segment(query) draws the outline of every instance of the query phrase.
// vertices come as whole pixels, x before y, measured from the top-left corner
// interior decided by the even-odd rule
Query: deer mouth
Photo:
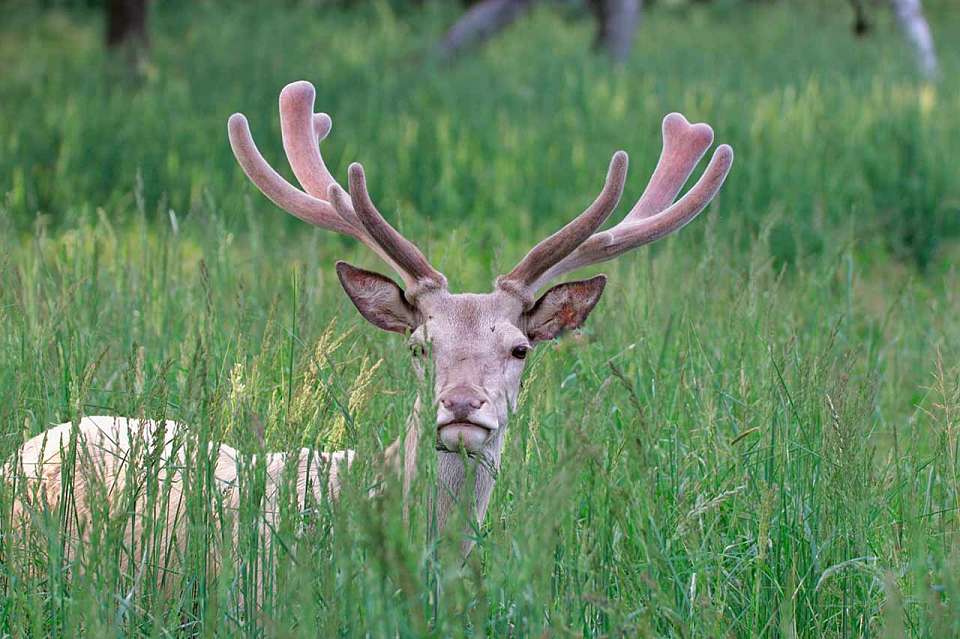
[[[492,429],[482,425],[467,421],[456,421],[439,426],[437,432],[437,449],[452,452],[458,452],[462,448],[469,452],[477,452],[484,446],[490,437]]]

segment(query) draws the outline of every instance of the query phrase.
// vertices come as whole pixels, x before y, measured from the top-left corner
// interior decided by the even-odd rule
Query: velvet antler
[[[251,135],[247,119],[240,112],[230,116],[228,130],[231,147],[244,172],[268,198],[281,208],[312,225],[356,238],[371,249],[401,276],[409,297],[426,288],[447,287],[445,276],[432,267],[417,247],[389,225],[373,204],[367,190],[362,167],[356,163],[350,166],[350,199],[326,168],[318,144],[329,134],[332,124],[329,115],[313,112],[315,89],[309,82],[301,81],[287,85],[280,94],[280,116],[284,150],[294,173],[304,190],[297,189],[276,172],[260,153]]]
[[[498,279],[498,286],[507,290],[518,291],[531,300],[537,291],[553,279],[579,268],[611,259],[638,247],[652,242],[683,227],[700,213],[718,193],[732,165],[733,151],[729,145],[720,145],[697,183],[679,201],[673,202],[693,170],[713,141],[713,132],[709,125],[701,123],[691,125],[681,114],[671,113],[663,119],[663,149],[657,166],[642,196],[620,223],[606,231],[594,232],[616,206],[624,181],[627,161],[625,152],[618,152],[611,163],[606,186],[594,205],[562,229],[533,248],[509,274]],[[614,190],[617,194],[609,209],[600,214],[595,208],[601,201],[608,203]]]

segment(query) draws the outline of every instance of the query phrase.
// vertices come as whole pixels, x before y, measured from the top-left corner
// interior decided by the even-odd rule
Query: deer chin
[[[468,453],[476,453],[481,451],[490,438],[492,431],[485,427],[469,422],[453,422],[439,427],[438,432],[438,449],[450,452],[459,452],[462,448]]]

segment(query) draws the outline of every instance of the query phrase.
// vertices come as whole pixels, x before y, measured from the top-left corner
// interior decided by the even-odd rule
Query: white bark
[[[929,26],[923,12],[921,0],[890,0],[898,22],[905,36],[915,52],[920,70],[926,79],[933,80],[939,76],[939,67],[935,51],[933,39]]]
[[[615,62],[622,63],[626,62],[631,50],[636,30],[639,23],[642,0],[600,0],[594,4],[597,22],[597,30],[594,44],[595,48],[605,51]]]
[[[533,0],[483,0],[468,10],[449,30],[438,47],[441,57],[452,58],[465,50],[479,45],[503,30],[527,12],[533,6]]]

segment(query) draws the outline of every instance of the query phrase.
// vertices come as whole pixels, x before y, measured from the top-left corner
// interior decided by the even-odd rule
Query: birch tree
[[[936,80],[939,75],[939,68],[931,32],[922,8],[921,0],[890,0],[892,8],[901,29],[914,51],[922,75],[929,80]]]

